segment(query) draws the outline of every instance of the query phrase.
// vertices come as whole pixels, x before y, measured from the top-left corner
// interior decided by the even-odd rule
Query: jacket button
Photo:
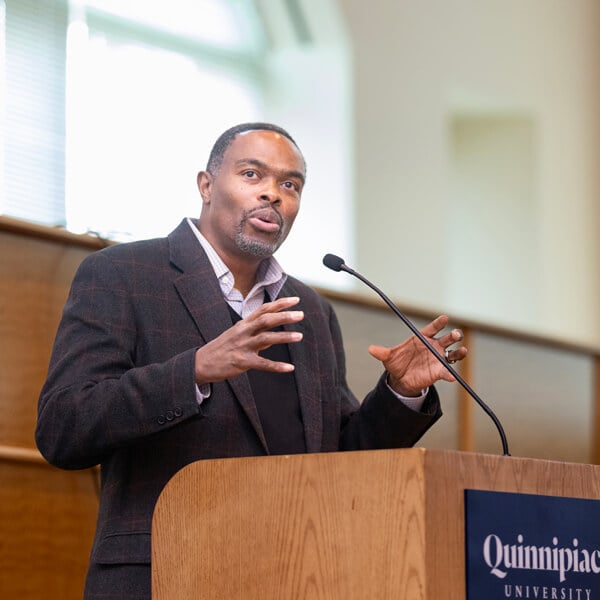
[[[158,418],[158,424],[160,425],[164,425],[166,421],[165,417],[164,415],[160,415]]]
[[[174,413],[175,417],[181,417],[183,413],[182,409],[178,407],[176,409],[175,407]]]
[[[166,420],[168,421],[172,421],[174,418],[174,413],[172,411],[168,411],[166,414]]]

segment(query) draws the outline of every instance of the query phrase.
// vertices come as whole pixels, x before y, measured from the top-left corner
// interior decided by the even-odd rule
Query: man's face
[[[298,149],[286,137],[265,129],[238,134],[224,154],[222,164],[216,173],[201,172],[198,177],[198,184],[203,200],[203,208],[200,223],[200,230],[216,250],[228,257],[251,257],[262,259],[272,255],[287,237],[298,211],[305,175],[304,161]]]

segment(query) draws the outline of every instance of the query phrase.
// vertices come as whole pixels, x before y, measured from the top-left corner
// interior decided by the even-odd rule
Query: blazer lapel
[[[174,284],[183,303],[197,326],[200,336],[206,343],[216,338],[224,331],[232,326],[231,318],[218,281],[208,258],[185,220],[169,237],[171,258],[171,262],[183,272],[175,279]],[[226,380],[249,419],[266,452],[268,449],[249,381],[246,373]]]
[[[289,344],[291,362],[295,365],[296,382],[305,432],[305,439],[307,452],[319,452],[321,448],[323,428],[320,386],[320,380],[318,376],[317,351],[318,336],[315,331],[310,319],[305,317],[301,322],[284,326],[285,330],[303,332],[303,340],[298,343]],[[302,296],[288,280],[282,289],[279,297],[299,295],[301,300],[294,310],[304,310],[308,315],[308,308],[303,301]]]

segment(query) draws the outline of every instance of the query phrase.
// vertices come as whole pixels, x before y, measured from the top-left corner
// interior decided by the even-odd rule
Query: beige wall
[[[344,273],[334,274],[319,266],[323,252],[339,253],[400,303],[451,315],[453,324],[472,321],[600,348],[600,242],[596,233],[600,215],[600,2],[589,0],[299,0],[314,38],[309,46],[296,43],[291,32],[281,27],[269,65],[276,84],[270,91],[270,118],[283,121],[296,136],[308,159],[309,177],[299,221],[279,257],[289,271],[328,289],[344,285],[372,299],[373,293]],[[477,332],[470,348],[471,383],[504,422],[513,455],[586,462],[592,461],[594,366],[589,355]],[[350,384],[360,397],[368,391],[379,374],[379,365],[366,353],[369,343],[395,344],[409,333],[392,314],[364,311],[340,303],[336,305],[345,336]],[[457,384],[439,384],[446,417],[420,441],[426,447],[454,448],[458,446]],[[481,409],[473,408],[474,450],[499,453],[499,436]],[[262,1],[273,22],[286,22],[273,8],[283,3]]]
[[[380,284],[394,297],[408,303],[525,330],[596,345],[600,344],[600,280],[597,276],[600,248],[596,230],[600,221],[600,37],[600,4],[595,0],[402,0],[341,0],[337,3],[346,21],[352,43],[354,88],[356,265]],[[487,164],[464,163],[464,139],[457,144],[453,126],[458,118],[480,124],[482,119],[528,122],[531,140],[526,173],[504,170],[500,154],[510,158],[512,149],[491,137]],[[518,203],[507,201],[498,223],[485,221],[486,211],[462,210],[471,220],[456,217],[457,176],[466,177],[456,166],[469,167],[475,180],[489,172],[492,183],[519,176],[528,182],[529,190]],[[481,193],[481,204],[497,207],[503,199]],[[516,140],[515,153],[525,152]],[[491,243],[482,249],[486,235]]]

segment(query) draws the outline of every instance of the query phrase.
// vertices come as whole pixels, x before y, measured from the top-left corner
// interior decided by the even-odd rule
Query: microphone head
[[[330,254],[326,254],[323,258],[323,264],[330,269],[337,271],[341,271],[344,264],[344,260],[336,255]]]

